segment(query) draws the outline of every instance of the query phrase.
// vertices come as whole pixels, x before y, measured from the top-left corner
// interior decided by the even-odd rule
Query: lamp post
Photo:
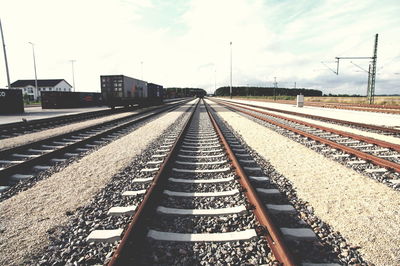
[[[77,60],[70,60],[70,61],[72,65],[72,71],[73,83],[74,93],[76,88],[75,87],[74,70],[74,62]]]
[[[31,44],[32,48],[33,56],[34,65],[35,79],[35,84],[36,92],[38,92],[38,87],[37,76],[36,65],[35,54],[34,47],[34,43],[30,42],[28,43]]]
[[[141,63],[141,80],[143,80],[143,61],[139,62]]]
[[[214,95],[216,92],[216,68],[214,71]]]
[[[232,42],[230,42],[230,99],[232,99]]]
[[[5,63],[6,69],[7,79],[8,85],[8,89],[12,88],[10,86],[10,81],[8,65],[7,57],[6,52],[6,47],[5,45],[3,32],[2,28],[1,19],[0,22],[0,28],[2,40],[4,56]]]

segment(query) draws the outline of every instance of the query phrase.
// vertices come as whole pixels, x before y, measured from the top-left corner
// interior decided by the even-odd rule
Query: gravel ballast
[[[242,136],[249,146],[271,163],[274,168],[292,182],[300,198],[308,202],[314,209],[316,215],[342,234],[351,245],[360,247],[359,251],[368,261],[377,265],[395,265],[399,263],[400,257],[400,222],[398,204],[400,197],[399,193],[358,173],[315,152],[302,145],[235,113],[215,104],[211,103],[222,117]]]
[[[296,105],[268,102],[259,101],[251,100],[223,99],[234,102],[243,103],[247,103],[260,106],[272,107],[273,108],[285,110],[298,112],[308,114],[314,114],[322,116],[331,118],[364,123],[385,126],[391,127],[395,127],[399,126],[399,115],[397,114],[378,113],[368,112],[368,113],[361,111],[341,109],[328,108],[309,106],[305,106],[301,108],[296,107]]]
[[[395,137],[381,134],[372,132],[368,132],[355,128],[349,127],[349,126],[330,123],[303,117],[287,114],[271,111],[255,107],[250,107],[250,108],[261,111],[273,114],[290,118],[321,126],[333,129],[351,133],[380,140],[400,145],[400,139]],[[316,115],[319,112],[315,112]]]
[[[32,142],[33,141],[38,141],[47,138],[85,128],[91,126],[129,116],[130,115],[137,114],[146,110],[150,110],[156,107],[148,107],[150,108],[141,109],[137,111],[127,112],[112,115],[100,118],[92,119],[85,121],[73,123],[66,125],[37,132],[22,135],[10,138],[0,141],[0,150],[7,149]]]
[[[28,256],[42,249],[49,244],[47,235],[47,231],[67,223],[69,214],[79,207],[87,204],[96,193],[103,188],[116,173],[127,166],[135,156],[141,154],[148,144],[158,137],[160,133],[174,123],[179,116],[188,108],[189,104],[185,105],[148,123],[129,134],[109,144],[73,163],[61,171],[56,173],[48,178],[37,183],[34,187],[0,203],[0,247],[2,255],[0,259],[0,265],[21,265]]]

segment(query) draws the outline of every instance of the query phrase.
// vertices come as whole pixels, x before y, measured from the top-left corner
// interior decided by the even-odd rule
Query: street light
[[[6,52],[6,47],[5,45],[3,32],[2,28],[1,19],[0,21],[0,30],[2,39],[3,47],[4,57],[6,69],[7,79],[8,85],[8,89],[11,89],[10,85],[10,81],[8,65],[7,57]]]
[[[141,63],[141,80],[143,80],[143,61],[139,62]]]
[[[232,99],[232,42],[230,42],[230,99]]]
[[[214,71],[214,95],[216,92],[216,68]]]
[[[74,62],[77,60],[70,60],[70,61],[72,65],[72,72],[73,82],[73,86],[74,90],[73,90],[75,93],[75,86],[74,71]]]
[[[34,47],[34,43],[30,42],[28,43],[32,45],[33,58],[34,64],[35,80],[35,85],[36,91],[38,94],[38,87],[37,76],[36,65],[35,54]]]

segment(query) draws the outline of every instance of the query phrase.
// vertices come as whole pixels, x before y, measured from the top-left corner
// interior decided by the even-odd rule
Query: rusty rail
[[[221,104],[233,109],[269,123],[296,133],[319,142],[341,150],[360,158],[373,163],[382,167],[390,169],[400,173],[400,165],[391,161],[374,156],[352,148],[346,146],[314,135],[304,131],[297,129],[291,127],[272,120],[259,115],[239,109],[235,104],[228,104],[224,102],[218,102]],[[400,152],[400,145],[398,145],[361,136],[337,130],[332,129],[301,121],[295,119],[291,119],[277,115],[272,114],[246,107],[240,106],[240,108],[246,109],[253,112],[257,112],[262,114],[271,116],[283,119],[289,121],[301,124],[307,126],[317,128],[331,133],[340,135],[352,138],[377,145],[395,150]]]
[[[170,152],[167,156],[150,186],[146,192],[143,200],[137,208],[133,217],[130,223],[124,232],[123,238],[114,253],[112,258],[108,264],[109,266],[120,265],[132,265],[129,258],[131,258],[140,251],[141,244],[140,242],[144,237],[146,233],[146,220],[150,212],[154,210],[154,208],[161,197],[164,185],[167,181],[168,176],[166,175],[171,169],[172,163],[179,146],[183,140],[183,136],[189,127],[196,109],[197,109],[199,102],[198,101],[189,118],[186,122],[183,129],[179,135]],[[134,248],[128,250],[128,246],[134,246]]]
[[[261,226],[265,229],[263,235],[266,239],[275,257],[278,261],[284,265],[296,265],[289,251],[285,245],[280,232],[275,226],[267,212],[262,202],[258,196],[256,192],[252,186],[247,176],[230,147],[221,131],[212,114],[209,109],[208,105],[204,102],[209,116],[212,122],[213,126],[217,133],[223,145],[234,168],[236,173],[239,177],[239,181],[243,188],[244,188],[244,192],[250,203],[254,207],[253,211]]]
[[[378,130],[390,133],[399,134],[400,134],[400,130],[398,129],[380,126],[367,124],[363,123],[353,122],[344,120],[336,119],[325,117],[315,115],[307,114],[291,111],[282,110],[274,108],[267,107],[254,105],[252,104],[234,102],[237,104],[253,107],[262,109],[270,111],[278,112],[287,114],[292,115],[304,117],[314,119],[324,120],[332,122],[350,125],[357,126],[369,129]]]
[[[387,106],[383,107],[377,106],[372,106],[368,107],[353,105],[342,105],[335,103],[310,102],[306,102],[305,105],[308,106],[314,106],[326,108],[340,109],[351,110],[382,113],[399,114],[400,114],[400,107],[394,106]],[[288,104],[294,104],[297,103],[293,100],[279,100],[273,101],[275,100],[261,99],[251,99],[252,101],[267,102],[277,103]],[[238,99],[248,100],[250,99],[242,98]]]

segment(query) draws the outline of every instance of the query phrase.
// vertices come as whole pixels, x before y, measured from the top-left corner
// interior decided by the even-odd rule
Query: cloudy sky
[[[327,67],[336,68],[334,57],[339,56],[372,56],[375,33],[379,34],[376,94],[400,93],[400,2],[396,0],[332,0],[326,1],[296,0],[99,0],[95,1],[87,0],[0,0],[0,12],[6,44],[11,80],[34,78],[31,42],[35,43],[38,79],[64,78],[72,85],[71,59],[75,60],[75,81],[77,91],[100,91],[99,76],[103,74],[122,74],[160,84],[164,86],[200,87],[213,92],[216,80],[217,87],[229,85],[230,61],[230,42],[232,42],[233,60],[233,85],[272,86],[275,76],[279,87],[293,87],[295,81],[298,87],[320,89],[326,93],[366,94],[367,73],[353,64],[368,70],[369,60],[346,60],[341,63],[338,77]],[[0,87],[7,86],[4,59],[0,54]]]

